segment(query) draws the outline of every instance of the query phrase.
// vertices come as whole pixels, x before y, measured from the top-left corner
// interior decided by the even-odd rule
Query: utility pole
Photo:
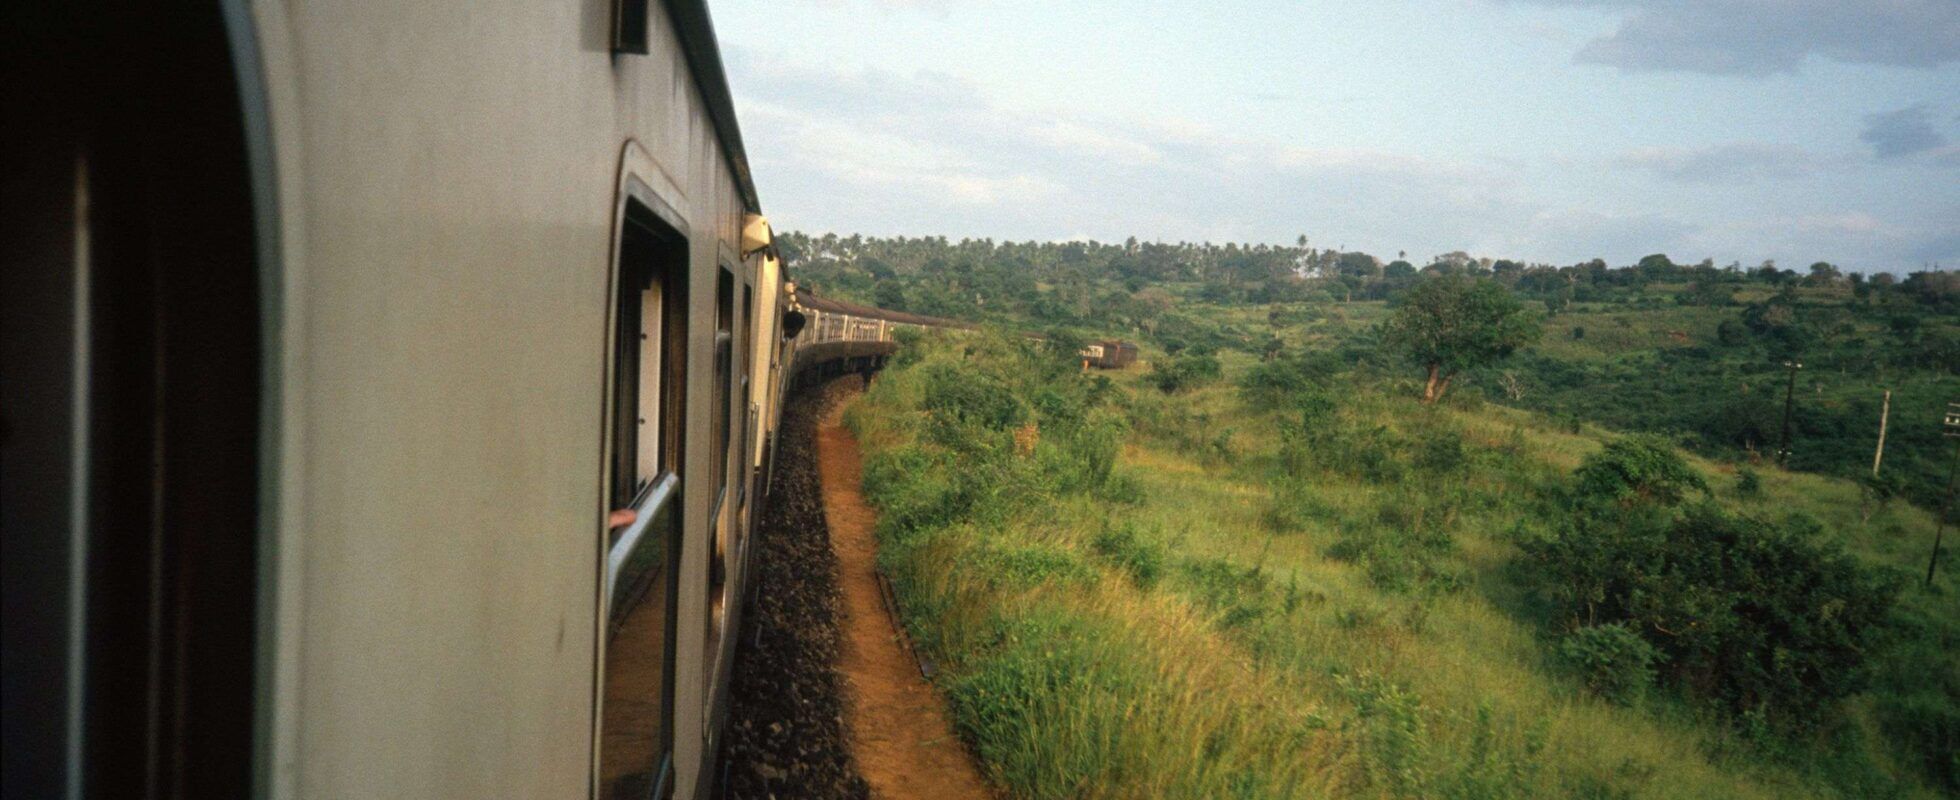
[[[1884,394],[1882,405],[1880,427],[1872,471],[1873,479],[1879,477],[1885,441],[1889,411],[1890,390],[1888,388]]]
[[[1778,466],[1787,468],[1787,460],[1790,453],[1790,444],[1794,389],[1794,383],[1797,372],[1803,367],[1800,362],[1792,360],[1784,362],[1785,366],[1789,368],[1788,382],[1786,388],[1786,401],[1782,423],[1781,444],[1778,454]]]
[[[1955,439],[1954,461],[1949,473],[1949,480],[1945,497],[1943,501],[1936,531],[1936,536],[1930,556],[1926,584],[1930,588],[1934,577],[1935,570],[1940,553],[1944,529],[1953,505],[1956,476],[1960,476],[1960,402],[1949,402],[1944,421],[1944,436]]]

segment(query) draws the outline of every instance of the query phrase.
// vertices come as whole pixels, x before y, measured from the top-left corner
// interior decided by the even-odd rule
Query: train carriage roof
[[[705,0],[666,0],[664,4],[678,34],[683,53],[701,96],[724,154],[737,181],[747,211],[760,213],[761,208],[746,155],[714,29]]]

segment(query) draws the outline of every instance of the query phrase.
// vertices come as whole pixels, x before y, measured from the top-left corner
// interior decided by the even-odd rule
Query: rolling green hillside
[[[1691,456],[1682,471],[1706,487],[1637,514],[1585,505],[1583,471],[1614,462],[1603,445],[1636,439],[1569,414],[1487,402],[1488,390],[1421,406],[1410,370],[1366,352],[1380,304],[1306,304],[1278,328],[1285,347],[1274,362],[1234,348],[1176,358],[1147,343],[1145,365],[1118,373],[1081,374],[1067,357],[1009,337],[967,333],[910,342],[848,417],[866,447],[866,495],[880,510],[881,562],[895,582],[912,636],[936,660],[959,727],[997,782],[1026,797],[1913,797],[1955,792],[1960,712],[1960,586],[1949,569],[1928,589],[1917,582],[1934,520],[1909,502],[1876,502],[1853,480]],[[1798,598],[1768,610],[1790,634],[1768,640],[1709,636],[1717,662],[1682,648],[1655,649],[1607,626],[1576,624],[1561,588],[1556,542],[1643,541],[1637,532],[1711,525],[1783,566],[1762,574],[1816,577],[1741,589]],[[1548,358],[1609,360],[1645,344],[1635,333],[1618,346],[1588,336],[1587,345],[1547,341]],[[1187,308],[1221,328],[1269,324],[1264,307]],[[1174,363],[1213,358],[1219,374],[1187,369],[1168,393],[1159,379]],[[1308,377],[1280,387],[1247,378],[1277,363]],[[1608,329],[1610,311],[1562,313]],[[1732,596],[1709,619],[1749,604]],[[1785,665],[1829,663],[1813,674]],[[1781,676],[1795,695],[1763,681]]]
[[[916,637],[939,661],[960,727],[1002,785],[1030,797],[1913,797],[1960,793],[1960,596],[1951,567],[1922,584],[1953,442],[1940,438],[1941,411],[1960,396],[1960,274],[1850,275],[1821,262],[1805,271],[1675,264],[1659,254],[1618,269],[1597,261],[1557,267],[1445,254],[1424,265],[1299,246],[837,238],[788,235],[781,240],[791,274],[806,286],[868,303],[1048,334],[1045,351],[1011,336],[972,334],[913,343],[864,400],[854,422],[867,447],[866,495],[884,512],[881,545]],[[1408,331],[1386,323],[1424,303],[1414,289],[1446,283],[1525,324],[1462,363],[1430,406]],[[1068,356],[1074,342],[1115,337],[1142,343],[1144,360],[1127,371],[1081,375]],[[1871,476],[1881,403],[1891,391],[1884,469]],[[1791,432],[1787,465],[1779,459],[1787,397]]]

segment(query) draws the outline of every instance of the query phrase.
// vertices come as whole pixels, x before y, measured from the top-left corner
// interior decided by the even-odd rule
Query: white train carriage
[[[5,794],[10,797],[699,797],[709,790],[749,544],[786,379],[838,341],[889,341],[890,321],[833,314],[805,330],[770,248],[707,13],[701,0],[386,2],[379,0],[244,0],[176,6],[81,2],[10,10],[14,29],[38,32],[10,63],[5,196],[4,384]],[[622,508],[638,514],[616,529],[605,520]]]

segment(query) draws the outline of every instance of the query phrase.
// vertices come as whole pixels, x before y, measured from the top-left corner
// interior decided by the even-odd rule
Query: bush
[[[970,424],[985,430],[999,431],[1022,424],[1028,413],[1014,391],[1001,379],[983,370],[959,368],[955,365],[940,363],[928,366],[925,371],[923,409],[932,423],[931,430],[942,443],[956,443],[966,438],[953,430]]]
[[[1917,758],[1921,769],[1934,785],[1952,793],[1960,793],[1960,678],[1949,676],[1943,679],[1948,683],[1943,693],[1937,687],[1901,696],[1886,697],[1878,707],[1884,729],[1895,741],[1904,743]]]
[[[1138,587],[1147,589],[1155,585],[1161,576],[1166,555],[1162,544],[1142,539],[1132,525],[1125,524],[1106,528],[1096,536],[1092,544],[1095,553],[1127,573]]]
[[[1163,393],[1176,393],[1216,381],[1222,373],[1220,362],[1210,355],[1191,355],[1167,359],[1154,365],[1148,379]]]
[[[1044,435],[1036,446],[1043,472],[1055,492],[1094,492],[1104,489],[1109,484],[1127,427],[1120,416],[1099,410],[1090,414],[1078,423],[1058,426]]]
[[[1567,634],[1559,643],[1558,652],[1560,658],[1579,673],[1588,688],[1602,697],[1617,703],[1625,704],[1638,697],[1653,681],[1655,664],[1660,654],[1654,646],[1621,622],[1584,627]]]
[[[1372,585],[1390,592],[1448,593],[1461,587],[1464,579],[1461,568],[1449,560],[1457,545],[1450,533],[1458,514],[1454,498],[1444,493],[1412,493],[1391,499],[1378,508],[1375,523],[1348,524],[1342,536],[1327,550],[1330,557],[1359,564]]]
[[[1753,469],[1746,467],[1742,467],[1737,470],[1736,477],[1736,494],[1740,497],[1748,499],[1759,497],[1762,491],[1762,483],[1759,473]]]
[[[1900,492],[1902,488],[1894,473],[1887,473],[1879,476],[1864,475],[1859,480],[1861,493],[1860,512],[1862,521],[1869,522],[1871,516],[1877,511],[1883,510]]]
[[[1632,436],[1609,442],[1601,452],[1588,456],[1577,471],[1577,491],[1580,497],[1589,501],[1611,501],[1625,505],[1649,501],[1667,505],[1679,503],[1690,490],[1706,491],[1707,487],[1699,473],[1689,466],[1665,440],[1654,436]]]
[[[1341,366],[1340,357],[1328,352],[1319,352],[1296,358],[1282,358],[1256,365],[1240,379],[1241,397],[1252,407],[1267,409],[1284,407],[1301,395],[1325,391],[1325,382],[1338,372]]]
[[[958,567],[993,588],[1025,589],[1044,584],[1081,585],[1094,582],[1096,574],[1071,551],[1045,546],[1022,546],[1016,547],[984,546],[970,549],[960,555]]]
[[[1749,335],[1749,329],[1741,323],[1735,320],[1725,320],[1717,325],[1717,341],[1724,346],[1734,347],[1747,343]]]
[[[1828,538],[1729,514],[1711,503],[1701,503],[1678,515],[1655,507],[1576,509],[1572,524],[1546,538],[1522,543],[1543,591],[1562,609],[1573,628],[1621,622],[1652,644],[1663,657],[1665,678],[1736,713],[1758,711],[1796,724],[1814,721],[1830,700],[1858,691],[1866,679],[1865,655],[1876,645],[1895,594],[1889,579],[1870,572]]]
[[[1272,483],[1272,498],[1267,517],[1267,524],[1277,532],[1292,532],[1305,529],[1311,522],[1333,516],[1335,512],[1315,492],[1310,482],[1290,476],[1283,476]]]
[[[1462,435],[1454,430],[1438,429],[1423,437],[1418,443],[1415,458],[1416,466],[1426,471],[1443,475],[1454,474],[1463,470],[1468,465],[1468,457],[1464,448]]]
[[[1181,571],[1184,582],[1205,608],[1219,614],[1218,626],[1228,629],[1248,625],[1278,610],[1289,610],[1298,603],[1291,592],[1285,597],[1277,596],[1265,573],[1256,567],[1245,567],[1223,559],[1198,559],[1184,563]]]

